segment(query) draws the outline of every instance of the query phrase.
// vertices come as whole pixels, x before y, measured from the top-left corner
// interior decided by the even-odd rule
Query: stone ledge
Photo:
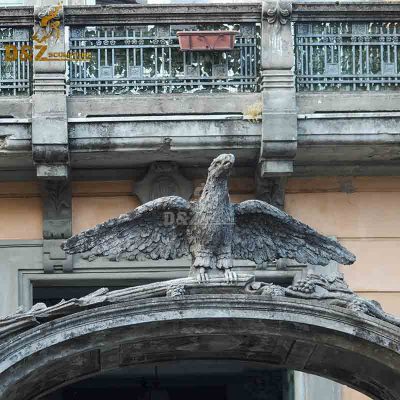
[[[321,307],[331,309],[339,309],[343,312],[350,311],[361,319],[373,317],[381,323],[400,328],[400,320],[384,312],[378,303],[364,299],[358,296],[347,286],[341,274],[326,275],[310,274],[304,279],[287,288],[270,283],[256,282],[253,274],[238,274],[236,283],[227,283],[223,277],[211,275],[208,283],[199,283],[192,277],[164,281],[112,291],[102,288],[88,295],[78,299],[63,300],[58,304],[48,307],[43,303],[38,303],[25,313],[21,308],[16,314],[0,319],[0,338],[6,339],[19,331],[28,329],[41,324],[88,310],[109,305],[149,299],[168,298],[179,298],[197,295],[213,298],[220,295],[220,301],[230,301],[228,295],[247,295],[281,301],[292,300],[306,302],[302,305],[306,308]]]
[[[221,22],[225,23],[230,22],[260,22],[261,18],[261,3],[233,3],[231,4],[203,4],[181,5],[148,5],[144,6],[136,5],[118,5],[96,6],[68,6],[64,8],[65,20],[66,25],[90,25],[135,23],[141,24],[156,23],[208,23]]]
[[[310,1],[293,2],[293,14],[292,19],[295,21],[353,21],[398,21],[400,18],[400,2],[396,1],[339,1],[330,0],[322,2]]]

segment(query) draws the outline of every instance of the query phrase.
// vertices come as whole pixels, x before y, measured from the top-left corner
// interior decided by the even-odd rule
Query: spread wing
[[[252,260],[257,263],[272,261],[281,258],[293,259],[301,263],[317,265],[327,265],[331,259],[342,264],[352,264],[355,260],[355,256],[337,242],[320,234],[307,225],[298,221],[279,209],[267,203],[256,200],[250,200],[234,205],[235,216],[236,220],[233,241],[233,252],[235,258]]]
[[[136,260],[146,258],[155,259],[174,259],[189,254],[186,232],[187,223],[191,215],[191,204],[179,196],[169,196],[156,199],[140,206],[131,212],[105,222],[72,237],[63,243],[62,247],[68,254],[85,253],[83,258],[91,258],[106,256],[113,260],[124,258],[131,260]]]

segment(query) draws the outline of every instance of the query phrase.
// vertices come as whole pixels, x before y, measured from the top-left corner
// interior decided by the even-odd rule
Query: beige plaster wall
[[[116,217],[133,209],[140,204],[136,196],[132,195],[133,185],[131,181],[115,181],[111,182],[73,182],[72,187],[72,229],[74,234],[89,228],[110,218]]]
[[[72,209],[73,221],[72,225],[74,234],[89,228],[110,218],[118,216],[131,210],[140,205],[139,199],[132,194],[134,190],[134,183],[131,181],[114,181],[112,182],[73,182],[72,187],[73,198],[72,205]],[[231,198],[233,202],[240,202],[254,197],[254,180],[249,178],[242,178],[240,179],[232,179],[230,186]],[[197,179],[192,182],[197,194],[205,180]]]
[[[10,183],[6,182],[0,182],[0,240],[27,240],[42,239],[42,208],[39,185],[33,182],[14,182]]]
[[[108,219],[129,211],[138,206],[140,202],[136,196],[132,195],[134,187],[133,181],[113,181],[111,182],[73,182],[72,186],[73,194],[72,208],[73,220],[73,232],[76,233],[89,228]],[[42,222],[43,216],[39,182],[0,182],[0,240],[27,240],[42,239]],[[254,190],[254,180],[249,178],[233,179],[231,185],[232,201],[239,202],[252,198]],[[198,179],[193,182],[194,186],[200,188],[204,180]]]
[[[287,212],[325,234],[336,236],[338,240],[355,253],[358,259],[354,265],[341,267],[350,286],[362,296],[379,301],[387,312],[400,315],[400,268],[398,260],[400,245],[400,177],[369,177],[367,178],[331,178],[289,179],[287,190],[285,207]],[[368,398],[348,388],[343,387],[343,400],[363,400]]]

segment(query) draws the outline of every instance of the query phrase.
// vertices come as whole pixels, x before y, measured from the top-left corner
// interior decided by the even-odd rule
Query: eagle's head
[[[222,154],[213,160],[208,170],[209,174],[209,178],[214,178],[225,177],[229,176],[235,161],[235,158],[233,154]]]

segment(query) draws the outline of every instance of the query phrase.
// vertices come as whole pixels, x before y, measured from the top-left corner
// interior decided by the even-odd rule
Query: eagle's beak
[[[226,168],[231,168],[233,166],[235,159],[233,155],[232,154],[228,154],[226,159],[223,163],[223,166]]]
[[[231,168],[233,164],[230,160],[228,160],[224,162],[223,165],[223,166],[227,168]]]

